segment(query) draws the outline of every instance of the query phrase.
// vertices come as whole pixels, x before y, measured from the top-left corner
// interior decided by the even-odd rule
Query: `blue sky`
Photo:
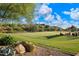
[[[34,23],[47,24],[51,26],[58,26],[64,28],[65,28],[69,27],[73,25],[77,27],[79,27],[79,4],[75,3],[77,4],[73,3],[52,3],[44,4],[46,3],[42,3],[40,4],[36,4],[35,13],[34,12],[35,16],[35,17],[33,21]]]

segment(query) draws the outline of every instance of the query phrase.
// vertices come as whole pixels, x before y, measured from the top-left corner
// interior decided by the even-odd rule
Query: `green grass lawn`
[[[63,36],[53,36],[60,33],[58,32],[35,32],[31,33],[25,32],[27,33],[15,33],[11,34],[13,33],[9,34],[13,36],[15,40],[19,40],[22,41],[20,40],[29,41],[33,42],[33,43],[38,45],[47,47],[52,48],[56,48],[63,52],[75,55],[77,53],[79,53],[79,37]]]

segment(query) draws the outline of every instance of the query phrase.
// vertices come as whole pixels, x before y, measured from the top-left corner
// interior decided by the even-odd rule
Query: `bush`
[[[15,42],[11,36],[9,35],[3,35],[0,39],[0,45],[10,45],[15,43]]]
[[[13,28],[13,31],[16,32],[23,32],[24,31],[23,28],[17,26]]]

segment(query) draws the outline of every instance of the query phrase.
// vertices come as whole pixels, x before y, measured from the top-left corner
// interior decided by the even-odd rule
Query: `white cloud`
[[[79,22],[72,22],[72,25],[77,26],[75,27],[79,28]]]
[[[53,20],[51,25],[53,26],[57,26],[62,28],[65,29],[69,27],[71,27],[72,23],[71,25],[68,21],[64,20],[63,19],[59,14],[55,13],[56,16],[54,17],[57,19]]]
[[[51,23],[51,26],[58,26],[57,22],[59,22],[57,20],[53,20]]]
[[[56,14],[56,18],[58,21],[62,21],[62,19],[60,15],[56,13],[54,14]]]
[[[36,22],[36,24],[47,24],[44,22]]]
[[[72,26],[73,25],[67,22],[69,21],[63,21],[63,23],[62,28],[65,29]]]
[[[40,24],[45,24],[45,22],[40,22]]]
[[[71,8],[70,11],[64,11],[63,13],[67,15],[71,15],[69,16],[74,20],[79,20],[79,8],[74,9],[76,8]]]
[[[45,4],[42,4],[41,7],[40,6],[38,13],[39,11],[39,14],[43,15],[48,14],[52,12],[52,9],[47,6],[49,5]]]
[[[51,25],[54,26],[56,26],[61,27],[63,23],[63,20],[59,14],[55,13],[53,20],[51,21]]]
[[[62,13],[69,15],[71,14],[71,12],[65,11]]]
[[[55,16],[50,14],[46,17],[45,16],[45,20],[48,21],[52,21],[53,20]]]
[[[59,14],[55,13],[56,14],[56,18],[58,26],[61,26],[63,22],[62,20],[63,20]]]
[[[42,3],[44,4],[39,4],[35,9],[35,20],[39,20],[40,17],[43,17],[45,21],[50,21],[54,19],[54,15],[50,14],[53,12],[51,8],[47,6],[50,4]]]
[[[34,18],[36,19],[33,20],[38,20],[39,16],[35,16]]]

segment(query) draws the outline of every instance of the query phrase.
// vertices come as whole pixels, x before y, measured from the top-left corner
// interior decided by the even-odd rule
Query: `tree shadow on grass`
[[[50,36],[44,36],[48,39],[49,39],[61,36],[62,35],[54,35]]]

